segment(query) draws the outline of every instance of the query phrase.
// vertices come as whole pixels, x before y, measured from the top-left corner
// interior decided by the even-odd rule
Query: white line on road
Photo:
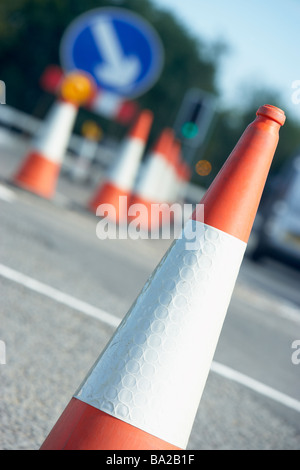
[[[73,297],[32,278],[8,267],[0,263],[0,275],[21,285],[26,287],[31,290],[36,292],[83,313],[87,315],[95,318],[115,328],[118,326],[121,320],[115,316],[106,312],[105,311]]]
[[[296,411],[300,412],[300,401],[299,401],[268,386],[224,365],[213,361],[211,368],[212,371],[226,378],[236,382],[254,391],[288,407]]]
[[[5,278],[15,282],[33,291],[46,296],[65,305],[103,322],[114,328],[118,326],[121,320],[115,316],[91,305],[62,292],[30,277],[8,267],[0,263],[0,275]],[[240,384],[266,397],[294,410],[300,413],[300,401],[297,400],[245,375],[229,367],[213,361],[211,367],[211,371]]]
[[[262,292],[260,289],[256,289],[251,286],[240,283],[235,290],[235,294],[239,296],[240,299],[245,301],[253,306],[258,310],[263,312],[268,311],[272,312],[272,315],[276,314],[278,316],[285,319],[300,324],[300,310],[299,306],[285,300],[281,299],[279,300],[277,296],[270,297],[270,295]]]
[[[13,202],[16,198],[16,197],[15,193],[4,186],[2,185],[0,185],[0,199],[6,202]]]

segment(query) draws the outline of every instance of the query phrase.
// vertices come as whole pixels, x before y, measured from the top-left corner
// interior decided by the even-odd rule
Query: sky
[[[278,91],[281,97],[284,111],[300,121],[300,0],[169,0],[152,0],[153,4],[160,8],[171,11],[179,20],[193,35],[209,43],[221,39],[229,46],[229,51],[222,60],[219,76],[219,88],[221,92],[221,105],[242,104],[248,93],[248,87],[257,88],[261,87],[272,90]]]

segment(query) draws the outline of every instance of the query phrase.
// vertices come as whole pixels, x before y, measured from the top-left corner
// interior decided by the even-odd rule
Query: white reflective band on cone
[[[44,122],[38,132],[32,146],[35,151],[39,152],[47,159],[56,163],[60,163],[64,156],[70,137],[78,111],[77,107],[73,104],[63,101],[59,101],[54,104]]]
[[[126,138],[121,147],[120,154],[117,158],[116,164],[112,166],[108,173],[107,179],[119,188],[125,191],[131,191],[133,185],[135,180],[140,162],[144,149],[145,145],[144,141],[138,138],[132,137]]]
[[[142,171],[137,181],[136,186],[134,190],[135,194],[143,199],[148,200],[152,202],[165,202],[161,196],[162,189],[164,182],[164,177],[168,168],[164,157],[157,153],[153,153],[146,161],[143,165]]]
[[[113,337],[97,361],[75,396],[79,400],[183,449],[186,447],[208,374],[235,283],[247,244],[234,237],[214,228],[190,219],[184,228],[182,237],[174,242],[150,278]],[[196,241],[191,237],[196,234]]]

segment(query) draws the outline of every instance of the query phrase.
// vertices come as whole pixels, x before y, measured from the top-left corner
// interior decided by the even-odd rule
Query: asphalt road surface
[[[171,242],[167,240],[99,240],[96,235],[97,218],[84,208],[90,190],[77,187],[62,178],[54,201],[48,201],[8,184],[7,172],[0,185],[0,293],[1,297],[0,318],[0,340],[5,343],[5,364],[0,364],[0,449],[5,450],[38,449],[112,334],[119,320],[124,316]],[[256,266],[245,256],[231,302],[205,389],[190,438],[188,449],[273,450],[300,450],[300,366],[292,362],[292,342],[300,339],[300,272],[270,260]],[[73,193],[77,195],[76,203],[70,198]],[[197,369],[197,358],[193,365]]]

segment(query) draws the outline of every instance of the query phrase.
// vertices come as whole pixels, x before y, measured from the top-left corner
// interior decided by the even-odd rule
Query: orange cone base
[[[39,450],[183,450],[171,444],[99,410],[73,397]]]
[[[102,204],[108,204],[112,205],[115,209],[116,219],[116,223],[123,223],[127,222],[127,218],[128,204],[130,196],[127,192],[122,190],[111,183],[107,182],[100,186],[88,204],[88,209],[95,213],[96,213],[98,206]],[[123,195],[127,199],[123,199],[120,203],[120,199]]]
[[[13,180],[14,184],[45,198],[49,199],[53,197],[55,192],[57,180],[60,172],[60,165],[47,159],[38,153],[36,152],[31,152],[26,158],[15,176]]]

